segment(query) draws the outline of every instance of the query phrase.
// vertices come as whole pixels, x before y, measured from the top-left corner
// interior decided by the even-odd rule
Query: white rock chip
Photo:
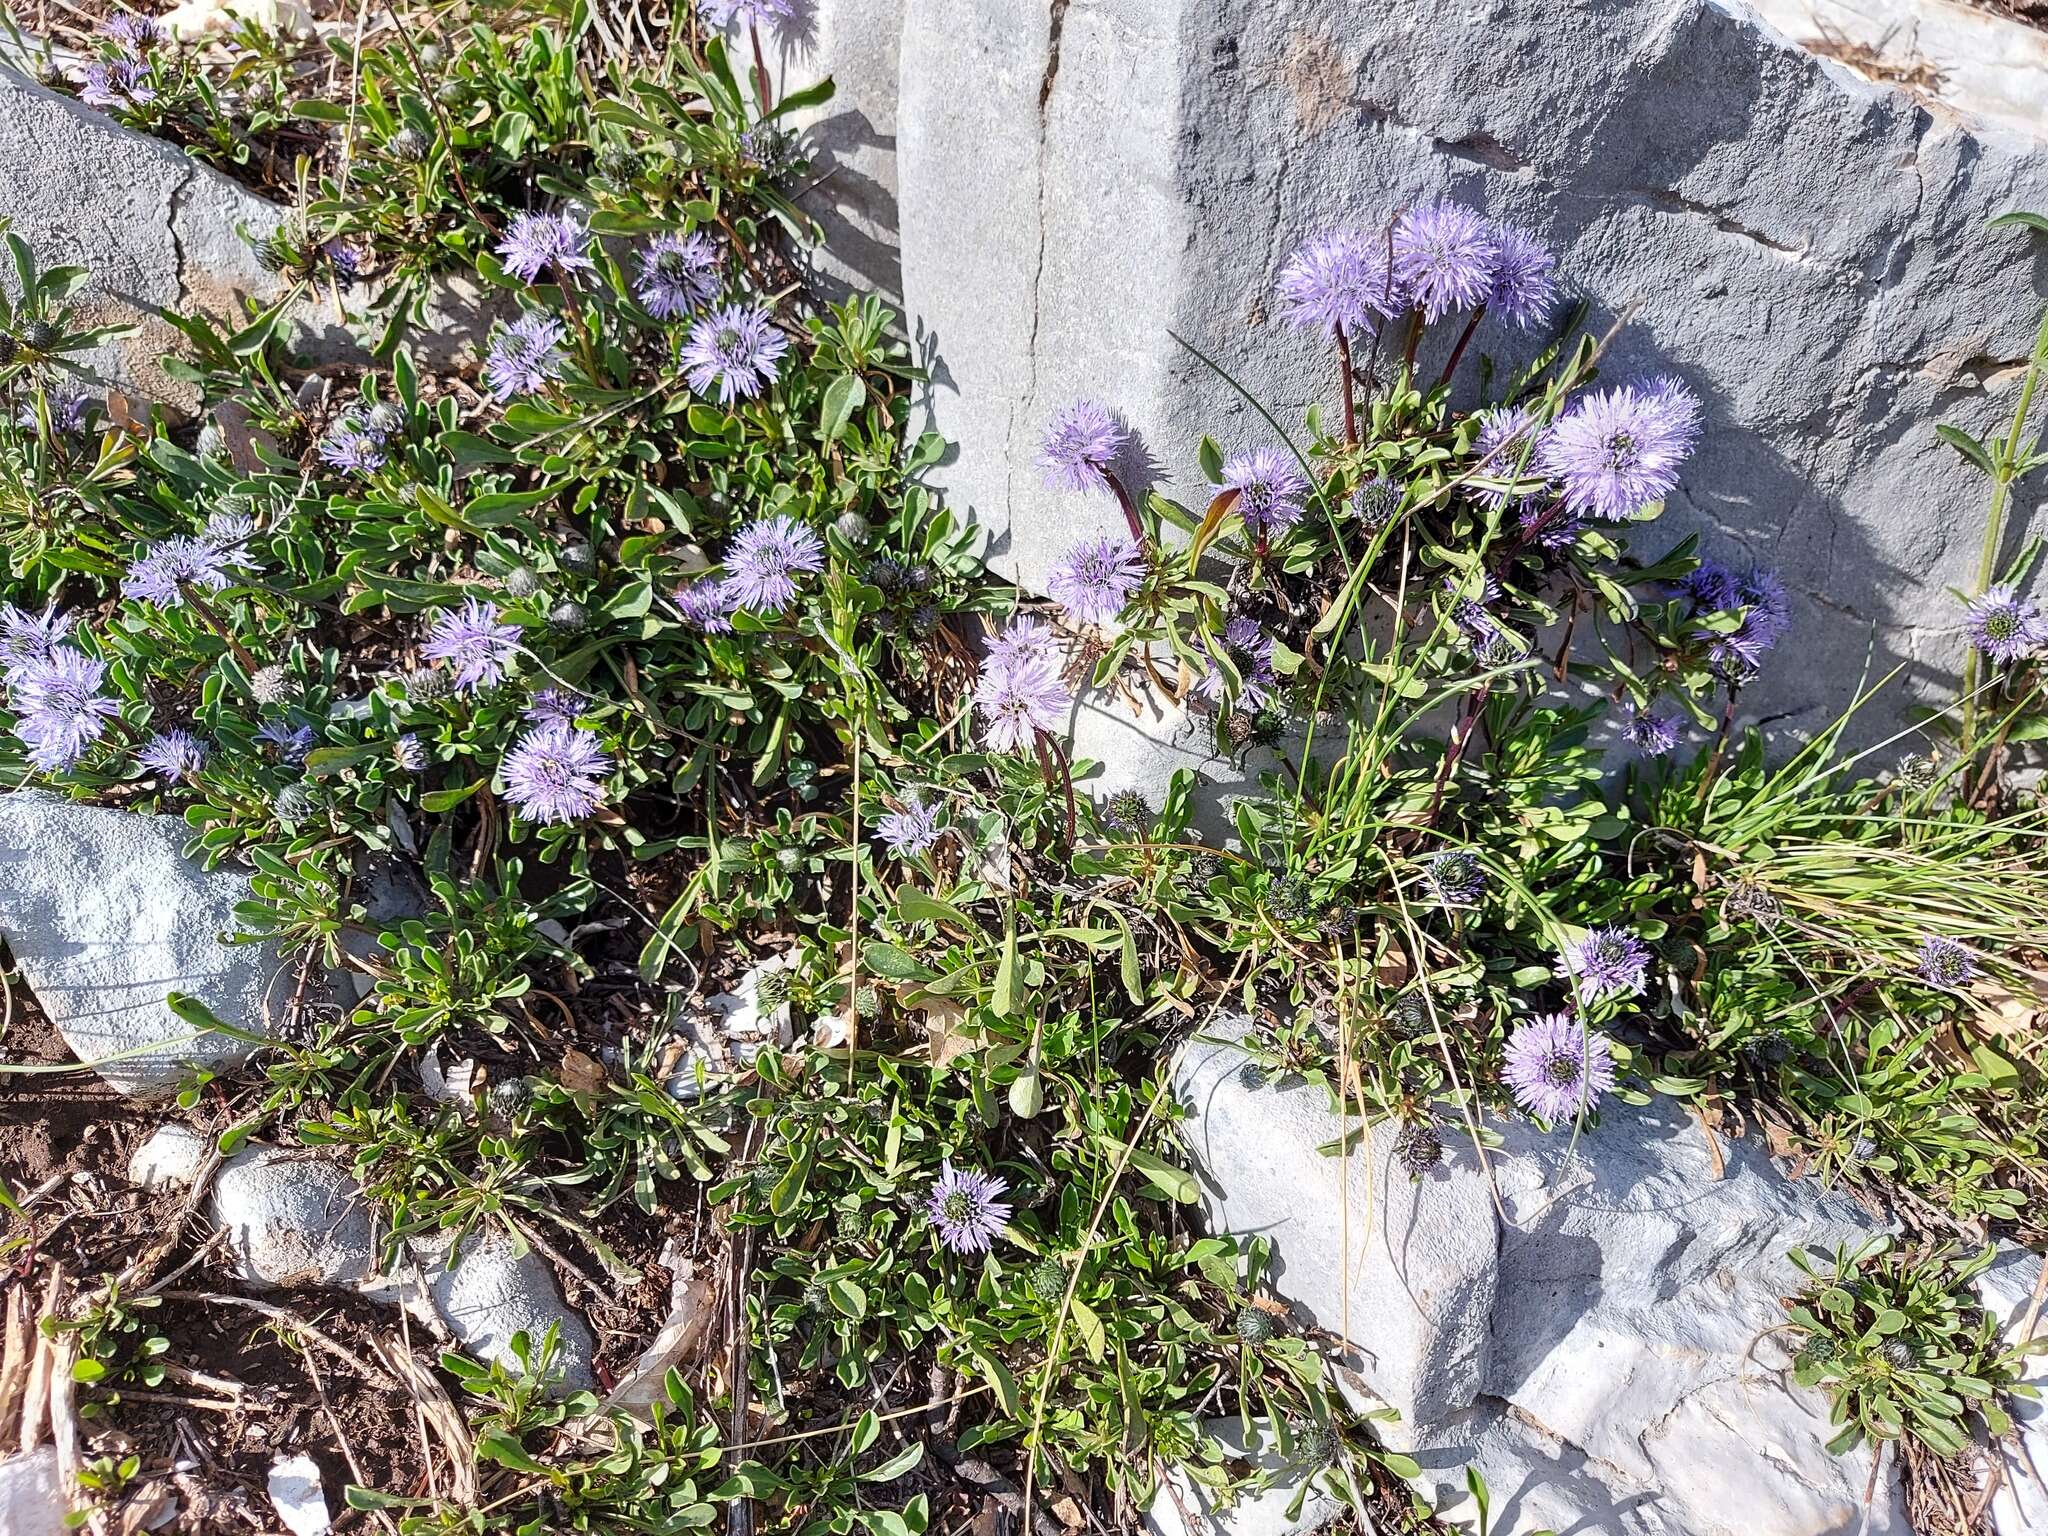
[[[1224,1446],[1230,1459],[1275,1475],[1272,1487],[1246,1495],[1224,1508],[1178,1469],[1168,1473],[1144,1514],[1145,1529],[1155,1536],[1307,1536],[1326,1527],[1344,1511],[1345,1505],[1317,1487],[1303,1490],[1313,1470],[1292,1464],[1280,1450],[1277,1436],[1268,1421],[1254,1419],[1248,1436],[1241,1421],[1233,1417],[1205,1421],[1204,1435]],[[1298,1495],[1303,1502],[1291,1518],[1288,1511]]]
[[[217,1174],[212,1195],[212,1219],[228,1233],[228,1246],[243,1280],[264,1287],[326,1286],[352,1287],[372,1279],[376,1268],[375,1239],[368,1210],[355,1179],[344,1165],[323,1153],[270,1148],[246,1149],[229,1160]]]
[[[1723,1142],[1720,1171],[1700,1127],[1664,1100],[1642,1109],[1618,1103],[1578,1144],[1518,1122],[1489,1121],[1504,1143],[1487,1155],[1493,1186],[1463,1134],[1446,1126],[1444,1164],[1415,1183],[1393,1161],[1394,1130],[1384,1126],[1345,1164],[1319,1152],[1341,1129],[1319,1093],[1301,1084],[1256,1086],[1234,1046],[1193,1041],[1176,1063],[1175,1082],[1213,1227],[1271,1237],[1277,1252],[1276,1292],[1356,1350],[1356,1392],[1399,1411],[1385,1436],[1423,1464],[1425,1486],[1440,1504],[1460,1496],[1467,1462],[1478,1466],[1492,1491],[1494,1530],[1742,1536],[1769,1532],[1850,1533],[1861,1529],[1870,1454],[1828,1455],[1825,1399],[1793,1385],[1773,1329],[1784,1320],[1779,1300],[1800,1282],[1787,1250],[1861,1240],[1875,1225],[1862,1210],[1807,1183],[1787,1184],[1755,1141]],[[1867,1536],[1907,1530],[1895,1479],[1879,1478]]]
[[[64,1517],[69,1507],[61,1486],[56,1449],[46,1445],[38,1450],[0,1462],[0,1536],[68,1536]]]
[[[267,1480],[267,1491],[280,1519],[293,1536],[323,1536],[332,1528],[332,1519],[325,1499],[320,1468],[312,1457],[302,1454],[276,1460],[270,1469]]]
[[[269,1032],[291,995],[294,976],[276,951],[267,945],[225,943],[223,936],[235,930],[234,906],[249,894],[248,876],[224,868],[207,872],[181,854],[191,830],[178,819],[72,803],[44,792],[0,792],[0,926],[31,992],[82,1062],[97,1063],[101,1076],[127,1094],[160,1095],[174,1091],[194,1063],[217,1069],[240,1063],[252,1047],[226,1035],[196,1032],[165,1005],[173,991],[194,996],[224,1023],[260,1034]]]
[[[231,37],[245,21],[266,35],[307,41],[316,34],[311,11],[299,0],[188,0],[159,18],[171,36],[181,41],[194,41],[209,37]]]
[[[210,1150],[207,1139],[188,1126],[172,1121],[162,1126],[137,1148],[130,1161],[129,1182],[145,1189],[189,1187]]]
[[[424,1271],[434,1308],[466,1351],[485,1361],[517,1368],[510,1346],[513,1335],[524,1330],[536,1350],[549,1324],[558,1324],[559,1347],[554,1360],[562,1393],[595,1390],[593,1342],[586,1323],[565,1304],[552,1268],[536,1251],[519,1251],[509,1237],[495,1228],[469,1236],[456,1252],[447,1238],[412,1243],[413,1255]]]

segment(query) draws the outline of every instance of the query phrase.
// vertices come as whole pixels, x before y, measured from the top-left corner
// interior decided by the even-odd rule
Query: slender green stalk
[[[1982,594],[1992,583],[2003,538],[2011,486],[2021,470],[2020,443],[2043,368],[2048,365],[2048,310],[2044,310],[2036,342],[2028,361],[2013,419],[1994,464],[1992,493],[1972,597]],[[1962,682],[1963,711],[1960,747],[1966,756],[1974,745],[1978,708],[1977,681],[1980,657],[1974,644],[1967,649]]]

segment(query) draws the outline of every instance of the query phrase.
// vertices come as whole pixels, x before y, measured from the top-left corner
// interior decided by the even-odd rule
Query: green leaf
[[[848,422],[865,401],[867,389],[859,376],[852,373],[841,373],[826,389],[821,408],[820,437],[827,445],[837,440],[844,431]]]
[[[1008,1016],[1015,1013],[1018,987],[1018,961],[1016,931],[1013,922],[1006,930],[1002,953],[997,969],[990,1007],[998,1016]]]
[[[1034,1062],[1026,1066],[1011,1083],[1008,1095],[1008,1102],[1012,1113],[1023,1119],[1035,1119],[1044,1108],[1044,1095],[1040,1071]]]
[[[554,1480],[555,1474],[547,1467],[528,1454],[515,1438],[506,1432],[498,1431],[479,1436],[475,1443],[476,1453],[480,1456],[515,1471]]]
[[[896,945],[880,941],[871,941],[863,947],[862,955],[864,967],[878,976],[892,980],[922,980],[929,977],[930,972],[908,953]]]
[[[2048,215],[2022,210],[2016,210],[1993,218],[1987,222],[1986,229],[1996,229],[2004,227],[2023,227],[2048,235]]]
[[[969,915],[956,906],[933,897],[918,889],[906,886],[898,895],[897,908],[899,914],[905,921],[926,921],[950,925],[970,934],[978,931],[978,926]]]
[[[1084,1350],[1092,1361],[1099,1364],[1105,1359],[1107,1345],[1106,1331],[1099,1317],[1076,1297],[1072,1302],[1071,1315]]]
[[[858,1475],[858,1480],[863,1482],[880,1483],[890,1482],[904,1475],[920,1464],[925,1452],[925,1444],[921,1441],[914,1441],[889,1460]]]
[[[1989,452],[1982,443],[1957,427],[1947,424],[1941,424],[1934,427],[1937,436],[1952,447],[1974,466],[1987,475],[1995,475],[1996,469]]]

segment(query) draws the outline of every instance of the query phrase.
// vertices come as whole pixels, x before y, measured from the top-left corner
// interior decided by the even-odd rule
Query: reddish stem
[[[1483,302],[1474,311],[1453,350],[1437,382],[1437,388],[1442,389],[1451,379],[1486,311],[1486,306]]]
[[[750,20],[749,29],[755,62],[756,84],[761,116],[764,121],[772,110],[769,78],[757,20]]]
[[[1357,428],[1355,402],[1355,377],[1351,346],[1341,323],[1334,327],[1340,361],[1345,437],[1347,444],[1355,447],[1359,440]]]
[[[1144,531],[1132,496],[1116,474],[1106,469],[1102,472],[1118,501],[1126,520],[1131,537],[1143,548],[1145,542]]]

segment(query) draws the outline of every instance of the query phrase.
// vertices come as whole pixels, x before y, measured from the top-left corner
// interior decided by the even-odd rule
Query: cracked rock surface
[[[1826,1399],[1791,1383],[1780,1299],[1801,1282],[1788,1250],[1860,1241],[1876,1227],[1866,1212],[1809,1182],[1787,1183],[1754,1138],[1719,1142],[1719,1161],[1700,1126],[1664,1099],[1643,1108],[1612,1102],[1600,1125],[1578,1137],[1490,1119],[1503,1144],[1488,1153],[1492,1185],[1467,1137],[1446,1125],[1444,1163],[1415,1183],[1393,1162],[1394,1127],[1384,1125],[1344,1164],[1320,1152],[1341,1130],[1312,1086],[1257,1083],[1234,1044],[1242,1020],[1186,1047],[1175,1065],[1175,1091],[1194,1116],[1185,1128],[1213,1228],[1271,1238],[1278,1259],[1273,1288],[1307,1320],[1347,1340],[1357,1363],[1348,1390],[1400,1412],[1381,1432],[1422,1466],[1425,1486],[1439,1504],[1461,1496],[1466,1465],[1477,1465],[1492,1492],[1493,1530],[1703,1536],[1854,1533],[1863,1527],[1870,1452],[1829,1455]],[[1868,1516],[1871,1536],[1909,1529],[1889,1458]]]
[[[1732,0],[1605,0],[1566,7],[1526,0],[1458,8],[1407,0],[1266,5],[1243,0],[907,0],[898,121],[904,280],[914,327],[936,352],[931,421],[959,444],[936,478],[992,532],[996,568],[1033,586],[1078,533],[1121,527],[1114,503],[1045,489],[1034,462],[1048,413],[1080,395],[1123,409],[1140,443],[1134,478],[1194,505],[1206,501],[1193,450],[1205,430],[1228,449],[1274,441],[1255,411],[1169,334],[1201,348],[1292,427],[1306,401],[1331,397],[1336,367],[1326,345],[1271,318],[1278,269],[1302,238],[1337,221],[1380,225],[1393,209],[1445,194],[1528,228],[1553,248],[1597,335],[1639,304],[1602,371],[1608,379],[1675,371],[1703,397],[1708,428],[1663,521],[1641,539],[1651,555],[1693,530],[1717,556],[1778,564],[1794,594],[1793,664],[1775,667],[1744,703],[1808,728],[1833,717],[1861,677],[1904,664],[1907,686],[1948,687],[1961,647],[1949,585],[1972,581],[1985,488],[1931,430],[1945,419],[1982,434],[2009,413],[2048,277],[2048,255],[2020,232],[1984,233],[1990,215],[2048,204],[2048,143],[2015,130],[1975,129],[1799,48]],[[1538,342],[1489,321],[1474,346],[1519,366]],[[1899,689],[1858,717],[1865,739],[1896,730],[1913,701]],[[1101,745],[1110,719],[1083,715],[1075,754],[1116,759],[1134,744]],[[2023,498],[2009,548],[2021,547],[2038,492]]]
[[[0,60],[0,216],[29,241],[44,265],[85,265],[93,276],[74,301],[87,324],[135,324],[138,329],[71,357],[98,382],[186,412],[198,406],[197,388],[162,371],[161,356],[182,353],[186,343],[162,315],[201,312],[238,325],[246,320],[240,298],[272,302],[284,291],[279,277],[262,272],[249,239],[262,239],[284,221],[284,210],[164,141],[130,130]],[[432,367],[472,355],[496,312],[477,284],[462,278],[442,283],[430,303],[414,354]],[[292,348],[316,363],[363,355],[326,294],[297,306],[288,332]]]

